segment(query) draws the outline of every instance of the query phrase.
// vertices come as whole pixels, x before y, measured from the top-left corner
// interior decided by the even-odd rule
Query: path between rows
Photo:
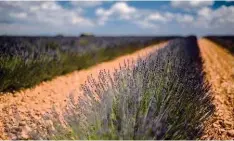
[[[118,67],[121,62],[122,64],[125,59],[137,59],[139,56],[144,57],[149,53],[162,47],[167,43],[162,43],[157,45],[156,45],[145,48],[128,55],[125,55],[108,62],[104,62],[89,68],[85,70],[76,71],[64,76],[60,76],[52,80],[53,81],[44,82],[31,89],[27,89],[17,93],[13,94],[7,94],[0,96],[0,139],[6,139],[27,138],[27,134],[30,129],[27,125],[30,124],[30,127],[36,127],[41,125],[36,125],[36,120],[41,119],[43,114],[47,112],[51,111],[53,105],[61,109],[65,106],[68,99],[69,94],[73,93],[74,94],[79,93],[80,84],[84,83],[88,75],[92,74],[95,78],[98,74],[101,69],[106,69],[113,70]]]
[[[213,102],[216,108],[214,115],[210,118],[206,124],[205,132],[202,139],[229,140],[234,139],[234,57],[228,51],[214,43],[208,40],[204,39],[200,39],[198,42],[201,52],[202,57],[204,61],[204,70],[206,73],[206,78],[211,85],[211,91],[214,98]]]

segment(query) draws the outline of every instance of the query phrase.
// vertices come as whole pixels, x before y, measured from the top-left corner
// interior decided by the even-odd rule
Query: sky
[[[193,34],[198,36],[211,35],[215,35],[234,34],[234,1],[206,1],[194,0],[192,1],[0,1],[0,35],[27,35],[32,36],[43,35],[52,36],[60,34],[67,36],[77,36],[85,32],[92,33],[96,35],[189,35]]]

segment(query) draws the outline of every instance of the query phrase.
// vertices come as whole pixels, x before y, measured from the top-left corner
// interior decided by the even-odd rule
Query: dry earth
[[[212,90],[212,94],[214,98],[213,102],[216,108],[214,115],[210,118],[206,124],[205,132],[202,139],[215,140],[234,140],[234,57],[226,50],[214,43],[205,39],[201,39],[198,41],[201,52],[202,57],[204,61],[204,70],[206,73],[206,78],[211,85]]]
[[[100,69],[108,69],[112,71],[116,68],[118,68],[120,63],[122,63],[126,59],[137,59],[139,56],[144,57],[150,52],[154,51],[164,46],[167,43],[161,43],[161,44],[148,47],[131,54],[119,57],[111,61],[102,63],[92,67],[86,70],[76,71],[67,75],[58,77],[52,80],[53,81],[44,82],[31,89],[23,90],[14,94],[5,94],[0,96],[0,139],[28,139],[28,133],[31,129],[28,127],[34,127],[36,128],[40,126],[40,122],[37,122],[42,118],[43,114],[47,113],[51,111],[52,107],[58,107],[55,109],[61,109],[66,106],[66,102],[70,93],[79,95],[80,84],[84,83],[88,75],[92,74],[94,77],[98,75]]]

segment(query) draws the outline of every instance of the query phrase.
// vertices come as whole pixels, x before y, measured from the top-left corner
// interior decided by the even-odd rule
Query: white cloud
[[[64,8],[56,2],[54,1],[46,2],[12,2],[9,1],[5,2],[0,2],[1,12],[4,16],[0,16],[0,21],[5,21],[17,23],[18,22],[23,22],[29,24],[43,24],[59,26],[63,26],[71,24],[73,25],[86,26],[93,26],[94,24],[92,20],[82,16],[81,14],[81,10],[77,9],[66,9]]]
[[[104,2],[100,1],[71,1],[71,3],[73,6],[85,8],[89,8],[98,6],[102,4]]]
[[[153,23],[148,20],[142,20],[140,21],[139,19],[138,21],[134,21],[135,24],[138,25],[143,28],[157,29],[158,29],[158,25]]]
[[[80,24],[81,23],[87,26],[94,26],[93,22],[91,22],[91,21],[80,16],[73,16],[72,19],[72,24],[77,25],[75,24]]]
[[[112,5],[109,9],[98,8],[96,11],[96,15],[98,16],[98,21],[99,25],[105,25],[108,21],[119,20],[124,20],[131,23],[135,24],[143,28],[154,28],[158,26],[154,23],[151,22],[153,21],[159,20],[162,21],[166,20],[162,17],[161,17],[159,13],[156,13],[152,14],[148,11],[137,9],[136,8],[129,5],[125,2],[116,2],[116,3]]]
[[[106,10],[102,8],[98,8],[96,11],[96,15],[99,16],[106,16],[107,17],[111,15],[112,13],[113,15],[113,10]]]
[[[147,18],[149,21],[159,21],[166,22],[170,19],[168,19],[160,14],[160,13],[157,12],[157,13],[150,14]]]
[[[192,15],[186,14],[175,13],[165,12],[153,12],[150,14],[145,13],[145,16],[144,16],[146,20],[147,21],[152,24],[159,26],[161,26],[169,24],[169,23],[178,24],[184,27],[186,25],[189,23],[195,22],[194,21],[194,17]]]
[[[108,9],[106,9],[100,8],[96,9],[96,14],[99,18],[98,22],[100,25],[104,25],[106,21],[108,21],[111,17],[115,16],[114,18],[118,17],[120,19],[130,20],[133,15],[137,10],[135,8],[128,5],[126,4],[128,3],[122,2],[117,2]]]
[[[41,4],[41,9],[46,10],[47,10],[51,11],[60,10],[61,7],[55,3],[53,2],[45,2]]]
[[[128,5],[127,3],[123,2],[119,2],[115,3],[115,4],[111,6],[111,8],[106,10],[102,8],[98,8],[96,11],[97,16],[98,15],[102,15],[109,16],[114,14],[118,14],[122,15],[127,14],[131,14],[137,11],[136,10],[135,8]]]
[[[136,12],[136,9],[133,7],[129,6],[124,2],[119,2],[115,4],[114,4],[110,10],[113,12],[111,13],[116,13],[114,12],[121,14],[122,15],[126,14],[130,14]]]
[[[206,17],[210,17],[208,16],[211,14],[212,10],[209,8],[204,8],[198,11],[198,15]]]
[[[190,15],[184,14],[185,15],[177,14],[176,16],[176,20],[180,23],[185,24],[194,22],[194,17]]]
[[[173,0],[172,2],[171,0],[171,6],[175,8],[179,8],[187,10],[195,9],[204,7],[211,6],[215,3],[214,2],[210,0],[211,1],[198,0],[182,1],[177,1]]]
[[[98,17],[98,24],[101,25],[105,25],[108,21],[119,20],[125,20],[125,21],[133,23],[143,28],[154,28],[159,27],[160,24],[163,24],[174,21],[179,23],[182,24],[186,24],[192,22],[193,22],[194,18],[190,15],[173,13],[167,12],[161,12],[153,10],[137,9],[136,8],[129,5],[125,2],[117,2],[108,9],[106,9],[100,8],[96,9],[96,14]]]
[[[213,10],[209,8],[204,8],[198,11],[198,13],[196,21],[197,21],[196,26],[208,28],[214,28],[225,27],[229,28],[233,27],[234,23],[234,6],[228,6],[230,7],[224,6],[221,7],[215,10]]]
[[[14,18],[16,18],[23,19],[27,17],[27,13],[21,12],[19,13],[9,13],[10,16]]]
[[[41,8],[39,6],[33,6],[28,9],[32,12],[36,12]]]

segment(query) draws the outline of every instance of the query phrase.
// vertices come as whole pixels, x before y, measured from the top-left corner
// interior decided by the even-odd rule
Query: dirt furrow
[[[92,67],[86,70],[76,71],[67,75],[58,77],[52,80],[53,81],[43,82],[37,86],[31,89],[27,89],[17,93],[13,94],[6,94],[0,96],[0,139],[7,139],[26,138],[28,137],[27,133],[31,130],[28,125],[36,127],[41,125],[37,125],[43,114],[47,112],[51,111],[52,107],[56,107],[60,109],[64,108],[68,99],[69,94],[73,93],[78,95],[79,93],[80,84],[84,83],[88,75],[92,74],[93,76],[98,75],[100,69],[108,69],[112,71],[116,68],[126,59],[137,59],[139,56],[144,57],[150,52],[154,51],[164,46],[167,43],[162,43],[160,44],[145,48],[134,53],[117,58],[111,61],[102,63]]]
[[[213,102],[216,108],[214,115],[210,118],[206,124],[205,132],[202,139],[216,139],[227,140],[234,139],[234,57],[224,49],[216,44],[208,40],[204,39],[201,39],[198,41],[201,52],[202,57],[204,61],[204,70],[206,73],[206,77],[207,81],[211,84],[211,91],[214,98]]]

